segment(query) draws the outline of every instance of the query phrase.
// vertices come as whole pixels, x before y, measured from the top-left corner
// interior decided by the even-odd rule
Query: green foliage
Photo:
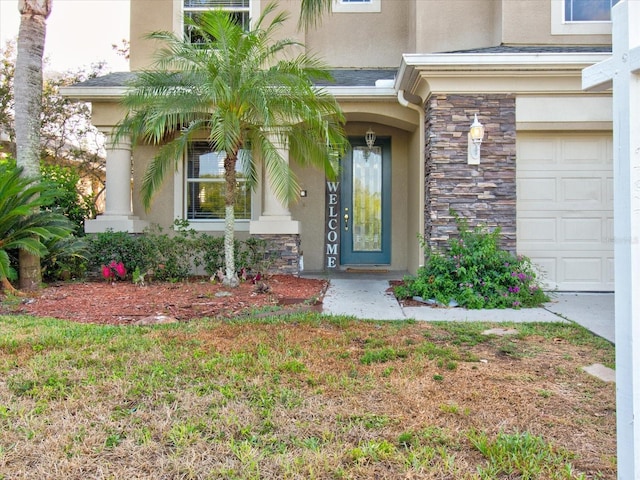
[[[164,46],[156,51],[154,68],[137,74],[122,102],[126,115],[116,128],[116,140],[125,135],[130,136],[134,144],[143,143],[158,145],[157,153],[145,171],[141,187],[141,200],[146,209],[150,208],[153,197],[190,143],[205,134],[211,148],[224,153],[225,206],[225,284],[237,285],[233,238],[234,210],[237,190],[236,166],[240,167],[249,187],[256,187],[259,169],[264,168],[276,197],[286,203],[298,197],[300,186],[288,161],[282,156],[281,145],[287,145],[292,161],[322,169],[329,178],[337,176],[337,159],[343,155],[349,143],[343,128],[345,118],[337,101],[327,90],[315,88],[318,80],[332,81],[328,66],[316,57],[299,52],[299,41],[282,37],[281,30],[289,15],[277,11],[276,2],[267,2],[249,30],[245,30],[228,12],[218,9],[204,11],[186,21],[192,37],[200,40],[194,43],[183,35],[165,31],[150,33],[147,38]],[[248,153],[247,161],[238,162],[241,149]]]
[[[447,252],[440,252],[432,249],[424,267],[421,267],[415,277],[406,277],[403,285],[396,288],[395,292],[398,297],[403,298],[418,296],[424,299],[434,299],[445,306],[453,299],[461,306],[471,309],[494,308],[518,308],[537,307],[549,299],[538,283],[536,271],[531,261],[526,256],[516,256],[505,250],[499,248],[500,228],[490,231],[481,225],[470,230],[467,221],[454,214],[460,238],[450,239]]]
[[[104,137],[91,122],[91,104],[64,97],[60,93],[61,88],[79,83],[104,74],[107,65],[103,63],[94,63],[88,68],[84,67],[74,71],[70,70],[57,75],[44,78],[42,93],[42,111],[40,122],[41,152],[40,156],[46,164],[70,164],[85,182],[92,184],[98,191],[104,187],[104,157],[101,153],[104,146]],[[0,131],[4,131],[9,136],[8,152],[15,156],[15,130],[14,105],[15,101],[14,82],[17,47],[15,41],[10,41],[0,48]],[[85,197],[84,201],[94,201],[96,197]],[[47,176],[43,168],[43,178]]]
[[[48,253],[47,244],[66,238],[71,234],[73,227],[66,217],[49,209],[55,199],[55,192],[50,190],[45,184],[20,177],[21,170],[16,168],[3,162],[0,166],[0,279],[15,279],[15,270],[12,265],[12,255],[19,250],[23,249],[42,258]]]
[[[76,236],[80,236],[84,235],[84,221],[88,218],[94,218],[96,214],[95,203],[95,199],[93,195],[83,195],[78,188],[81,180],[78,172],[72,168],[56,165],[42,165],[41,169],[42,175],[42,180],[47,186],[55,192],[56,199],[53,207],[60,213],[64,214],[75,226],[74,232]]]
[[[554,478],[575,478],[569,461],[573,455],[562,449],[555,448],[541,437],[533,435],[527,432],[510,434],[500,432],[495,439],[490,439],[485,432],[469,432],[469,438],[474,447],[488,460],[488,465],[484,467],[479,467],[478,471],[481,479],[493,479],[505,476],[523,479],[541,479]],[[566,475],[553,475],[555,472],[566,472]]]
[[[54,238],[46,242],[47,253],[41,260],[43,278],[48,281],[55,280],[68,280],[72,278],[81,278],[85,273],[87,268],[88,252],[86,237],[78,237],[74,235],[70,235],[62,238]]]
[[[158,226],[153,226],[140,235],[131,235],[125,232],[117,232],[109,231],[88,236],[88,246],[89,270],[96,272],[104,265],[108,265],[111,261],[122,262],[128,271],[136,274],[138,282],[149,274],[154,280],[165,281],[178,281],[186,279],[191,276],[201,267],[208,276],[213,276],[224,267],[224,246],[222,237],[216,237],[187,228],[183,222],[176,220],[171,233],[165,232]],[[238,254],[237,268],[246,272],[265,272],[270,258],[267,252],[267,243],[264,239],[250,238],[243,242],[235,240],[235,249]]]

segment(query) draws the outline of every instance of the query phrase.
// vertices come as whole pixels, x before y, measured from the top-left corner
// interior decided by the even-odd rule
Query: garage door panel
[[[563,218],[561,222],[560,237],[561,242],[566,243],[590,244],[598,246],[602,244],[603,240],[602,217],[592,217],[590,218]]]
[[[611,285],[611,289],[613,289],[614,283],[615,274],[614,269],[614,259],[612,255],[611,257],[607,257],[605,267],[605,278],[607,282]]]
[[[525,169],[536,169],[538,165],[547,165],[545,166],[556,165],[557,157],[556,151],[557,147],[555,141],[542,138],[529,138],[521,140],[518,140],[522,150],[518,152],[518,161],[522,163]]]
[[[545,272],[547,287],[562,290],[607,291],[613,290],[613,221],[612,141],[609,134],[527,133],[518,133],[517,180],[517,252],[527,256]]]
[[[585,178],[577,178],[575,177],[569,178],[564,177],[559,181],[561,195],[559,201],[568,203],[579,202],[583,204],[586,202],[592,205],[593,208],[601,208],[606,201],[606,183],[604,179],[591,177]]]
[[[540,256],[534,254],[527,257],[532,261],[536,268],[538,278],[542,284],[543,288],[551,290],[556,289],[558,286],[555,280],[557,277],[557,263],[558,259],[554,257],[548,257],[541,253]]]
[[[560,157],[564,165],[574,165],[594,167],[599,165],[603,166],[607,165],[608,158],[604,151],[607,145],[606,139],[601,136],[596,135],[592,136],[580,136],[573,138],[560,139]]]
[[[606,184],[606,195],[605,197],[607,201],[607,204],[610,205],[612,210],[613,210],[614,193],[614,186],[613,179],[612,177],[608,177],[607,176],[605,186]]]
[[[518,193],[518,200],[522,202],[557,202],[557,197],[556,193],[557,189],[557,179],[553,177],[549,177],[545,178],[531,178],[519,182],[517,188],[519,188]]]
[[[561,269],[564,271],[563,280],[570,282],[585,282],[596,283],[601,280],[603,267],[602,259],[589,257],[585,256],[586,257],[564,257],[561,262]]]
[[[518,221],[517,229],[519,238],[528,243],[542,243],[553,244],[557,243],[557,222],[555,218],[523,218]]]

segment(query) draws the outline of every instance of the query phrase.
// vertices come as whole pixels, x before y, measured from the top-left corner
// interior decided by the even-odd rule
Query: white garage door
[[[588,134],[525,133],[519,132],[517,138],[517,252],[531,258],[544,272],[544,279],[548,287],[566,291],[612,291],[614,286],[613,274],[613,217],[612,146],[611,135],[596,133]]]

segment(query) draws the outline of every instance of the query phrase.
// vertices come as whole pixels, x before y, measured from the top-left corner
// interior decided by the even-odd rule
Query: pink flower
[[[123,263],[121,262],[112,261],[108,266],[102,265],[102,275],[106,280],[115,281],[117,277],[124,279],[126,275],[126,269]]]
[[[119,263],[112,262],[111,266],[115,271],[120,278],[124,278],[126,275],[126,269],[123,263],[121,262],[117,262]]]
[[[102,276],[107,280],[111,279],[112,275],[111,267],[104,265],[102,267]]]

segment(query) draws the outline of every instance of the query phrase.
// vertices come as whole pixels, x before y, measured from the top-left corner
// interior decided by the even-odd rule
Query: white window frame
[[[256,18],[255,12],[259,12],[260,4],[260,0],[249,0],[249,8],[235,8],[231,6],[227,8],[223,8],[223,10],[227,10],[231,12],[247,12],[249,17],[249,27],[251,27],[253,23],[253,19]],[[187,12],[202,12],[221,7],[185,7],[185,0],[173,0],[179,2],[181,11],[180,20],[180,31],[184,33],[185,29],[184,20]]]
[[[174,178],[174,219],[187,220],[190,228],[200,232],[224,232],[224,218],[198,219],[189,219],[187,210],[188,200],[188,184],[190,180],[187,176],[188,153],[185,153],[183,160],[175,171]],[[256,192],[252,191],[251,194],[250,218],[244,219],[240,219],[236,218],[234,229],[239,232],[248,232],[250,223],[255,216],[256,207],[258,209]]]
[[[377,13],[381,12],[381,0],[369,0],[355,1],[333,0],[332,7],[332,13]]]
[[[552,35],[606,35],[611,34],[612,28],[611,21],[581,21],[569,22],[565,20],[565,0],[551,0],[551,17],[552,27],[551,31]]]

